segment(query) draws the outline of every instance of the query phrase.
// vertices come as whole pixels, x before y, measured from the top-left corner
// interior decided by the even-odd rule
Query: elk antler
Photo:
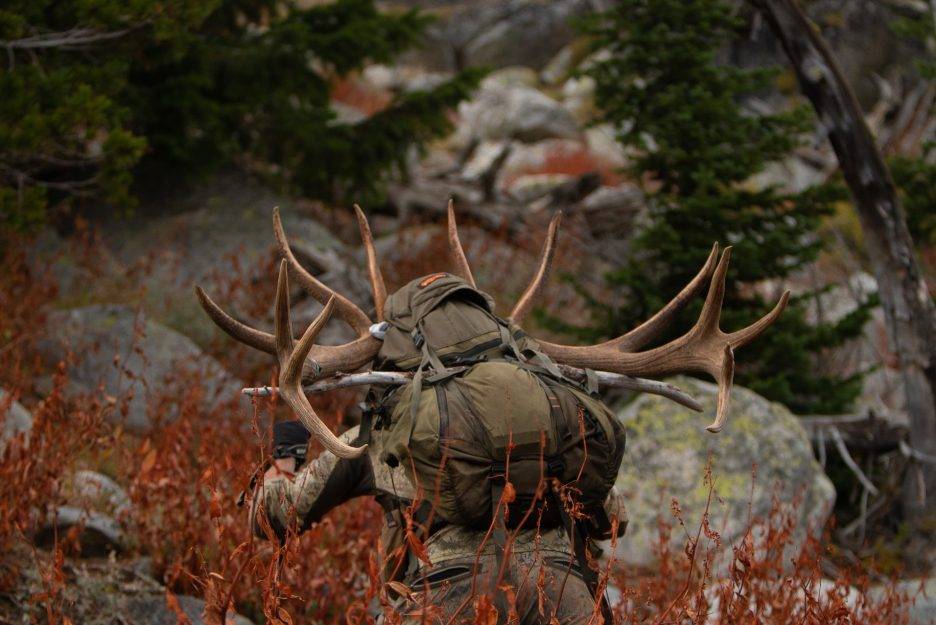
[[[447,213],[448,219],[448,237],[451,256],[456,268],[455,274],[459,276],[472,286],[476,286],[469,263],[461,244],[458,233],[454,210],[454,201],[450,199],[448,205]]]
[[[626,375],[662,376],[685,372],[708,373],[718,382],[719,389],[715,420],[706,428],[712,432],[718,432],[725,424],[734,370],[734,350],[752,341],[777,319],[787,304],[789,292],[784,293],[772,311],[753,324],[741,330],[726,334],[718,327],[724,294],[725,280],[731,248],[726,248],[716,267],[717,243],[699,273],[665,306],[648,320],[630,332],[600,344],[591,346],[569,346],[540,341],[540,348],[558,363],[583,368],[588,368]],[[711,282],[701,315],[693,328],[681,337],[656,348],[641,352],[635,351],[660,334],[701,290],[707,280]],[[544,245],[539,269],[513,310],[512,317],[515,322],[523,318],[530,308],[532,299],[540,290],[550,270],[559,225],[558,218],[554,218]]]
[[[336,304],[336,297],[330,297],[321,312],[307,328],[297,343],[292,336],[289,300],[287,262],[284,258],[281,262],[278,276],[275,309],[275,333],[276,355],[280,366],[279,381],[279,391],[281,396],[297,415],[308,431],[330,451],[340,458],[355,458],[365,452],[367,446],[353,447],[342,442],[324,423],[314,411],[301,387],[302,370],[307,357],[313,348],[314,340],[329,319]]]
[[[317,279],[302,266],[295,257],[290,247],[281,221],[278,207],[273,209],[273,217],[274,231],[282,256],[288,261],[289,266],[300,285],[319,301],[324,304],[331,296],[336,298],[336,312],[345,321],[361,336],[367,333],[372,322],[362,310],[347,298],[337,293]],[[369,244],[366,236],[365,245]],[[369,226],[367,230],[369,236]]]
[[[387,297],[387,292],[383,277],[379,267],[375,247],[371,230],[365,214],[359,206],[355,203],[354,208],[366,254],[368,270],[375,307],[376,316],[378,321],[384,321],[384,307]]]
[[[546,239],[544,243],[539,267],[533,279],[515,305],[511,313],[510,318],[513,322],[519,325],[531,308],[533,301],[539,294],[549,276],[555,251],[555,245],[562,216],[561,210],[554,216],[549,225]]]
[[[365,313],[348,299],[338,294],[309,274],[298,262],[289,247],[277,209],[274,209],[273,217],[275,233],[286,261],[309,292],[324,305],[333,300],[333,309],[358,332],[358,338],[347,344],[339,346],[316,346],[314,360],[306,361],[304,380],[309,381],[326,377],[337,373],[356,371],[373,360],[381,345],[380,341],[371,336],[369,329],[371,322]],[[251,327],[235,319],[222,310],[199,286],[195,290],[203,309],[219,327],[236,340],[264,352],[277,355],[277,344],[275,335]],[[361,212],[358,217],[368,255],[369,267],[376,308],[382,312],[383,279],[377,266],[373,244],[366,218]]]

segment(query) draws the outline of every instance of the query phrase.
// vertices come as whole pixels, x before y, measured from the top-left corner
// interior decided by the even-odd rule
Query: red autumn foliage
[[[0,384],[10,395],[0,415],[16,397],[32,411],[35,421],[30,435],[12,440],[0,459],[0,547],[6,555],[29,543],[41,517],[63,500],[65,478],[78,468],[91,468],[108,474],[129,490],[133,512],[121,520],[139,553],[152,557],[156,573],[167,586],[167,605],[179,608],[175,594],[194,594],[207,598],[206,623],[221,624],[228,609],[235,609],[261,623],[373,624],[368,607],[375,597],[385,604],[388,590],[380,585],[375,551],[383,519],[379,508],[369,500],[358,500],[328,514],[322,522],[302,536],[290,536],[283,545],[252,539],[246,523],[246,511],[234,503],[267,453],[271,415],[283,412],[273,399],[257,402],[251,414],[245,414],[233,398],[211,404],[196,362],[179,362],[175,379],[150,394],[150,415],[174,415],[143,436],[130,435],[117,425],[124,397],[107,398],[103,392],[80,396],[68,393],[69,359],[49,372],[35,355],[34,342],[44,331],[43,311],[52,305],[56,294],[52,279],[27,256],[27,243],[4,245],[0,296]],[[732,549],[726,577],[713,579],[720,538],[706,523],[688,532],[686,553],[672,553],[660,539],[658,574],[636,577],[608,563],[602,567],[602,581],[616,586],[620,599],[614,610],[622,623],[719,623],[900,624],[908,599],[890,589],[874,599],[868,591],[873,579],[867,570],[843,571],[835,581],[825,580],[821,564],[832,548],[812,538],[798,557],[787,561],[784,548],[794,540],[793,521],[779,508]],[[80,549],[76,534],[58,537],[51,558],[42,558],[43,590],[32,598],[49,624],[70,622],[60,592],[69,581],[62,571],[68,557]],[[225,341],[210,350],[229,367],[252,381],[269,380],[269,370],[245,366],[242,353]],[[349,394],[316,398],[316,408],[336,428],[354,399]],[[16,584],[20,562],[0,555],[0,591]],[[493,603],[481,597],[476,602],[479,624],[496,622]],[[227,295],[245,300],[254,280],[231,281]],[[661,538],[673,523],[682,524],[678,505],[673,506],[673,520],[661,520]],[[51,390],[40,393],[36,380],[52,375]]]

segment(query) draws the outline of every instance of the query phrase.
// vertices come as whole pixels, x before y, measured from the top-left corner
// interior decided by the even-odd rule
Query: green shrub
[[[839,187],[825,186],[790,195],[773,188],[755,189],[748,180],[790,153],[811,122],[804,109],[768,114],[755,113],[743,107],[744,96],[770,89],[776,74],[770,71],[741,69],[719,62],[718,54],[739,26],[730,3],[720,0],[621,0],[609,11],[590,20],[585,27],[596,47],[610,53],[586,71],[596,82],[596,101],[605,121],[615,125],[619,142],[637,154],[631,173],[634,179],[649,181],[650,225],[636,237],[632,259],[606,277],[609,287],[627,292],[627,307],[606,307],[593,302],[596,324],[585,333],[592,339],[620,334],[651,315],[692,278],[704,262],[714,241],[733,246],[722,324],[728,331],[751,323],[771,308],[751,284],[782,279],[816,259],[824,244],[815,231],[845,193]],[[772,329],[738,354],[737,382],[800,412],[836,412],[846,408],[860,389],[860,376],[842,379],[817,373],[816,354],[859,334],[869,311],[864,306],[837,324],[814,327],[806,322],[802,303],[810,295],[796,299]],[[701,302],[684,312],[679,330],[688,330],[700,311]]]
[[[62,212],[92,201],[118,207],[133,206],[133,181],[178,185],[233,163],[306,195],[327,200],[351,193],[360,200],[377,197],[387,175],[403,170],[409,151],[450,130],[446,110],[468,95],[480,76],[477,70],[463,73],[432,90],[402,94],[362,123],[341,123],[328,105],[334,82],[371,62],[387,62],[417,43],[428,18],[414,10],[390,14],[379,13],[371,0],[344,0],[304,9],[283,0],[139,0],[129,3],[106,0],[19,0],[0,8],[0,45],[6,48],[6,62],[0,65],[0,207],[6,223],[23,227],[45,220],[47,212]]]

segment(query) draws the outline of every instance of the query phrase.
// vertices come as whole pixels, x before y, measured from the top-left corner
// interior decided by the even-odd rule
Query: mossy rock
[[[704,430],[714,412],[717,386],[687,377],[671,380],[702,403],[705,413],[699,414],[660,397],[645,394],[618,412],[627,430],[628,446],[615,486],[625,500],[629,523],[626,535],[619,541],[615,552],[619,566],[652,570],[658,561],[654,549],[659,543],[660,519],[674,526],[669,539],[673,554],[682,554],[687,535],[673,517],[671,501],[677,500],[688,532],[694,536],[703,518],[709,491],[705,478],[706,468],[711,461],[714,491],[709,512],[710,526],[720,534],[722,546],[728,548],[744,536],[753,520],[769,517],[776,502],[796,520],[792,549],[797,551],[808,531],[821,530],[834,504],[835,490],[814,457],[809,439],[798,419],[784,406],[770,401],[745,388],[735,387],[732,392],[729,417],[726,427],[716,435]]]

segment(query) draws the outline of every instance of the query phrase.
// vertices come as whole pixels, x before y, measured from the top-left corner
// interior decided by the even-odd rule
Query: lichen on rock
[[[710,461],[714,486],[709,516],[711,527],[721,535],[722,546],[728,548],[747,533],[753,522],[768,517],[776,505],[797,520],[793,549],[799,549],[808,532],[821,531],[835,501],[835,490],[814,457],[808,436],[796,417],[786,407],[770,401],[743,387],[733,388],[728,424],[718,435],[705,432],[706,416],[714,413],[717,386],[690,378],[679,378],[672,381],[702,403],[706,412],[701,415],[656,396],[643,395],[617,412],[627,431],[628,447],[615,486],[625,499],[629,521],[627,534],[619,540],[614,558],[625,568],[653,569],[656,563],[654,544],[658,544],[661,518],[674,526],[669,539],[673,553],[682,552],[686,536],[671,514],[671,501],[677,499],[687,530],[694,533],[702,521],[709,492],[703,476]]]

